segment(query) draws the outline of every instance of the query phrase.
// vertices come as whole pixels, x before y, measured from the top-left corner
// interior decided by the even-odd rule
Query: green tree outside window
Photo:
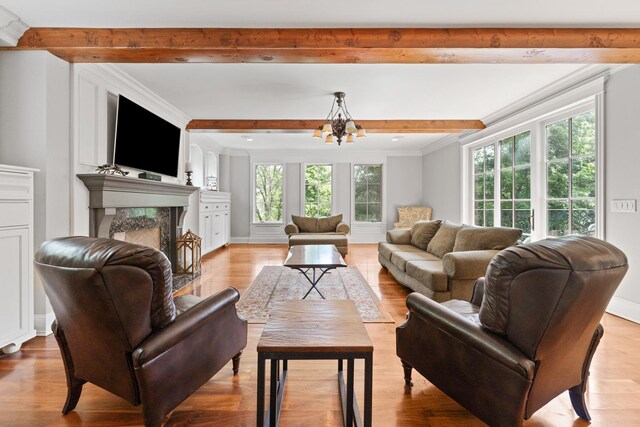
[[[355,212],[355,220],[359,222],[382,222],[382,165],[354,165],[353,174],[354,172],[354,190]]]
[[[255,166],[255,201],[254,222],[261,223],[283,223],[283,165],[279,164],[259,164]]]
[[[332,183],[332,165],[307,165],[305,169],[305,216],[312,217],[322,217],[331,215]]]

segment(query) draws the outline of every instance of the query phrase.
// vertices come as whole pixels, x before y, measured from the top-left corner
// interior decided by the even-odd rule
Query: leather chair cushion
[[[411,229],[411,244],[421,249],[426,250],[429,243],[435,235],[439,228],[442,221],[440,220],[435,220],[431,221],[419,221],[414,224]]]
[[[455,252],[461,251],[484,250],[501,250],[514,245],[522,235],[522,230],[504,227],[483,227],[463,226],[457,233],[453,250]]]
[[[480,325],[479,314],[479,307],[471,303],[466,301],[456,300],[451,300],[441,303],[445,307],[455,312],[466,319],[476,324]]]
[[[441,258],[447,253],[452,252],[455,242],[456,236],[461,226],[453,223],[447,220],[445,220],[440,226],[438,230],[427,246],[427,252],[428,252]]]
[[[187,295],[182,295],[174,298],[176,308],[176,312],[177,316],[179,316],[190,309],[194,306],[202,301],[202,298],[189,294],[185,294]]]
[[[151,304],[151,326],[154,330],[165,326],[174,321],[176,314],[172,294],[172,279],[171,264],[164,254],[151,248],[132,244],[112,239],[96,239],[79,236],[75,236],[52,240],[43,244],[37,254],[35,259],[37,263],[69,268],[88,268],[95,269],[99,274],[105,266],[116,266],[120,265],[138,267],[151,276],[153,286]]]
[[[441,260],[431,260],[429,261],[408,261],[406,264],[406,273],[413,278],[419,281],[432,290],[438,292],[444,292],[448,290],[448,277],[443,271],[443,265]]]

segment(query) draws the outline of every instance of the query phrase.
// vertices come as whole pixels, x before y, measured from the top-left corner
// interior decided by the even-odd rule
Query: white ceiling
[[[321,118],[329,112],[333,91],[346,91],[348,107],[356,119],[481,119],[579,69],[581,65],[490,65],[298,64],[118,64],[119,67],[192,118],[243,119],[272,119]],[[611,0],[607,2],[588,0],[540,0],[533,2],[506,0],[459,0],[452,2],[438,0],[370,1],[248,0],[222,1],[200,0],[90,0],[0,0],[1,4],[31,26],[110,27],[431,27],[462,26],[485,27],[493,26],[640,27],[640,0]],[[212,134],[211,138],[224,147],[235,148],[332,149],[311,139],[310,134],[253,134],[253,143],[248,143],[237,134]],[[366,141],[344,149],[388,150],[393,149],[417,150],[441,138],[443,134],[404,135],[396,142],[389,141],[396,135],[369,135]]]
[[[534,1],[514,0],[405,0],[399,1],[371,0],[268,0],[235,0],[231,1],[199,0],[58,0],[1,0],[2,5],[20,17],[28,26],[113,27],[348,27],[475,26],[564,26],[569,27],[592,26],[640,26],[640,2],[636,0],[538,0]]]

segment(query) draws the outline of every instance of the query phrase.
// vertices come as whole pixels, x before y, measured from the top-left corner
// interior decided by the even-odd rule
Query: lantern
[[[195,275],[201,268],[201,238],[189,230],[186,233],[176,240],[176,254],[177,258],[176,273],[179,274],[188,274]]]

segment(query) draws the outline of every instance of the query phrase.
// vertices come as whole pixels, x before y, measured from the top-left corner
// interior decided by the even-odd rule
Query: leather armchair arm
[[[292,222],[291,222],[286,225],[284,230],[287,235],[290,235],[299,233],[299,229],[297,225]]]
[[[455,312],[421,294],[414,292],[407,297],[407,306],[411,313],[405,324],[412,322],[411,316],[416,316],[421,320],[439,329],[455,339],[476,350],[483,355],[520,374],[525,378],[532,380],[535,369],[535,363],[527,358],[523,353],[505,339],[481,326],[469,321]]]
[[[470,302],[474,305],[479,307],[482,303],[484,296],[485,281],[485,277],[479,277],[474,284],[472,297]]]
[[[387,231],[386,235],[386,239],[387,243],[396,244],[411,244],[411,229],[397,229],[395,230],[391,230]]]
[[[488,266],[494,256],[501,251],[495,250],[478,250],[474,251],[451,252],[444,255],[443,260],[443,270],[451,279],[476,279],[485,275]]]
[[[222,314],[227,309],[233,309],[235,312],[235,304],[239,299],[240,294],[235,288],[229,288],[205,299],[177,317],[175,321],[166,327],[153,333],[144,341],[140,344],[133,354],[133,364],[135,369],[143,366],[172,348],[177,344],[190,336],[199,328],[210,327],[212,321]]]
[[[350,227],[347,223],[343,222],[341,222],[337,224],[336,228],[336,232],[345,234],[345,235],[349,233],[350,231]]]

